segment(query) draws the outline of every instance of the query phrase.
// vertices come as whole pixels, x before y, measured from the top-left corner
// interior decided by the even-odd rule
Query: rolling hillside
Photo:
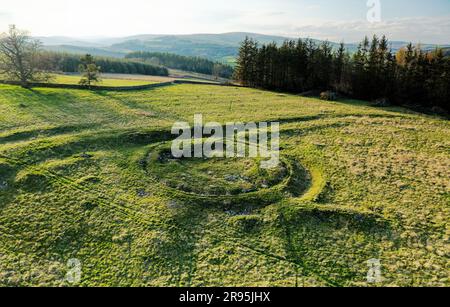
[[[86,40],[64,37],[40,37],[46,48],[55,51],[62,51],[76,53],[90,53],[94,55],[122,57],[130,52],[137,51],[160,52],[167,52],[187,56],[198,56],[228,63],[232,63],[237,54],[239,45],[247,36],[251,37],[262,43],[275,42],[280,45],[287,37],[240,32],[235,33],[212,34],[172,35],[141,35],[118,38],[99,38]],[[405,42],[393,41],[392,46],[394,51],[408,44]],[[430,44],[422,44],[422,47],[427,50],[435,49],[436,45]],[[347,47],[351,52],[357,49],[357,44],[349,43]],[[336,47],[339,43],[331,43]],[[450,47],[450,45],[446,45],[443,47]]]
[[[149,90],[124,92],[37,88],[30,90],[8,85],[0,85],[0,280],[0,286],[385,286],[450,286],[448,266],[450,163],[448,152],[450,125],[445,119],[412,113],[402,108],[375,108],[362,101],[327,101],[247,88],[184,84]],[[280,126],[281,163],[271,171],[260,168],[260,159],[243,158],[219,159],[174,158],[170,153],[172,124],[181,121],[192,122],[194,114],[202,113],[207,123],[278,121]],[[81,265],[81,281],[72,285],[65,278],[69,259],[77,259]],[[378,284],[368,284],[368,271],[373,260],[381,264],[381,276]]]

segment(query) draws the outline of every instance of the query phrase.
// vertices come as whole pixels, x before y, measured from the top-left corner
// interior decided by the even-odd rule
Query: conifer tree
[[[86,54],[82,59],[81,57],[81,62],[82,62],[79,67],[79,71],[82,75],[82,77],[79,83],[81,85],[86,86],[90,88],[93,83],[97,83],[100,82],[100,73],[101,67],[97,66],[92,55],[88,54]]]

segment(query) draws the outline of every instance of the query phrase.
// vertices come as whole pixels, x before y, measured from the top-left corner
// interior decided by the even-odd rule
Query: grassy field
[[[121,92],[45,89],[28,90],[13,86],[0,85],[0,286],[50,285],[55,286],[71,285],[65,279],[68,259],[77,258],[82,264],[81,286],[449,286],[449,254],[450,124],[446,120],[417,114],[398,108],[386,109],[374,108],[357,101],[326,102],[315,99],[243,88],[206,85],[177,85],[145,91]],[[170,129],[175,121],[192,121],[195,113],[202,113],[205,121],[227,122],[280,121],[282,166],[271,172],[261,172],[257,160],[246,159],[214,160],[185,159],[175,162],[164,155],[171,139]],[[369,259],[380,259],[382,282],[367,284]]]
[[[216,83],[224,83],[229,82],[232,80],[219,77],[216,78],[215,76],[198,73],[179,70],[173,69],[169,69],[169,72],[170,76],[176,79],[188,80],[193,81],[198,81]]]
[[[139,75],[123,74],[113,74],[107,73],[101,74],[101,81],[94,84],[100,86],[114,87],[129,86],[138,86],[159,83],[170,82],[176,80],[194,81],[198,82],[209,83],[229,82],[231,80],[220,78],[216,79],[215,77],[209,75],[187,72],[179,70],[170,70],[170,76],[163,76]],[[81,77],[79,74],[52,74],[49,83],[73,85],[79,84]],[[0,74],[0,80],[5,79],[5,77]]]
[[[106,74],[101,76],[101,82],[95,84],[95,85],[116,87],[123,86],[137,86],[163,82],[160,78],[154,79],[156,78],[131,78],[127,75],[113,74]],[[78,75],[69,75],[55,74],[50,82],[60,84],[68,84],[70,85],[75,84],[79,84],[80,78],[82,78]]]

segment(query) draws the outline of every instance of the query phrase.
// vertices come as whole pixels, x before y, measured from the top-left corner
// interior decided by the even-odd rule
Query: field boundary
[[[173,85],[181,84],[204,85],[222,86],[241,87],[240,85],[231,84],[225,83],[218,83],[198,81],[184,80],[175,80],[172,81],[142,85],[130,86],[102,86],[94,85],[90,87],[85,86],[76,84],[63,84],[55,83],[33,82],[28,83],[28,87],[32,88],[36,87],[47,88],[76,89],[82,90],[111,91],[127,91],[144,90],[162,87]],[[13,85],[22,86],[21,82],[15,81],[0,80],[0,84]]]
[[[173,83],[176,84],[183,84],[202,85],[210,85],[221,86],[238,87],[242,87],[241,85],[228,83],[219,83],[203,81],[184,80],[174,80]]]
[[[115,87],[111,86],[93,86],[89,87],[76,84],[68,84],[48,83],[32,82],[27,85],[31,87],[56,88],[69,89],[94,90],[121,91],[143,90],[161,87],[166,86],[173,85],[172,81],[166,82],[149,84],[145,85],[129,86],[119,86]],[[10,81],[0,80],[0,84],[15,85],[21,86],[22,84],[17,81]]]

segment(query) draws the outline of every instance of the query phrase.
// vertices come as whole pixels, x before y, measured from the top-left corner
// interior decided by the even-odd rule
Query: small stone
[[[8,188],[8,183],[4,181],[2,182],[0,182],[0,190],[4,190]]]
[[[329,101],[336,100],[337,98],[337,94],[334,92],[330,91],[327,91],[320,93],[320,99],[323,100]]]
[[[226,214],[230,216],[235,216],[236,214],[237,213],[232,210],[228,210],[224,212],[226,213]]]
[[[169,208],[174,209],[178,208],[179,206],[179,204],[175,201],[169,201],[167,205]]]
[[[231,182],[235,182],[239,180],[239,176],[233,175],[227,175],[223,178],[227,181]]]
[[[145,190],[141,189],[138,189],[137,192],[137,196],[140,197],[144,197],[149,196],[149,192],[148,194]]]
[[[89,159],[93,157],[94,156],[86,153],[83,153],[79,156],[84,159]]]

